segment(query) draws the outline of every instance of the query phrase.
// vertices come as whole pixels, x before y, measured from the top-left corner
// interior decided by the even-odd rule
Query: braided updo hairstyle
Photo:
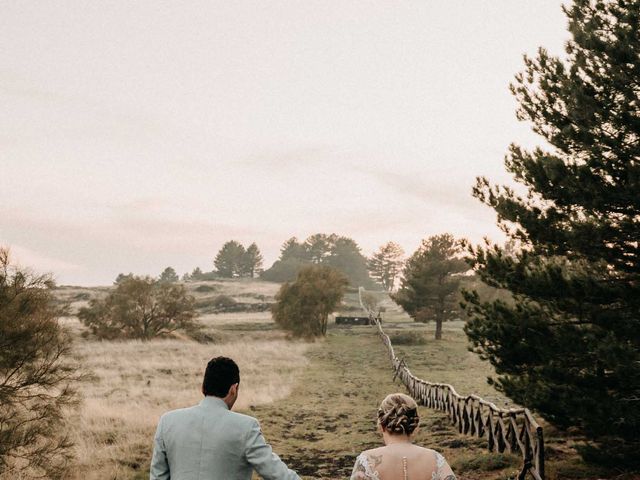
[[[378,421],[382,428],[389,433],[409,435],[415,431],[419,424],[419,417],[417,409],[417,403],[408,395],[400,393],[395,393],[387,396],[382,402],[378,411]]]

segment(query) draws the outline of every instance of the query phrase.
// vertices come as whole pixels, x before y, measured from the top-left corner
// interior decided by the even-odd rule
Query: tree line
[[[301,242],[294,236],[285,241],[281,247],[279,257],[269,269],[263,269],[264,259],[259,247],[255,242],[245,248],[238,240],[230,240],[224,243],[217,253],[213,261],[214,270],[204,273],[199,267],[181,277],[183,281],[212,280],[216,278],[260,278],[267,281],[282,282],[294,280],[302,267],[309,265],[323,265],[335,268],[347,276],[351,286],[363,286],[372,288],[377,285],[389,291],[393,289],[402,267],[404,251],[398,244],[391,242],[385,244],[369,258],[363,255],[360,247],[355,240],[343,235],[316,233]],[[159,281],[176,282],[180,279],[172,267],[167,267],[159,277]]]

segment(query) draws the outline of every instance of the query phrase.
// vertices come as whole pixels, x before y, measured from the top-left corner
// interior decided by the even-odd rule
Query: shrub
[[[233,298],[227,295],[223,294],[219,295],[214,298],[212,303],[214,307],[219,308],[223,308],[232,306],[237,304],[238,302]]]
[[[390,339],[393,345],[423,345],[427,344],[427,340],[425,334],[420,332],[412,331],[407,332],[402,332],[394,333],[390,335]]]
[[[71,456],[71,444],[67,437],[63,413],[66,408],[74,404],[77,398],[72,387],[77,378],[75,370],[66,357],[70,348],[70,339],[57,322],[58,311],[51,291],[53,284],[48,277],[34,275],[10,265],[8,251],[0,248],[0,471],[6,474],[8,478],[64,478],[67,462]]]
[[[133,338],[147,340],[157,336],[165,335],[179,329],[192,329],[195,314],[193,297],[187,295],[185,286],[158,282],[150,278],[133,276],[125,278],[116,284],[116,288],[103,299],[92,299],[88,306],[80,309],[78,316],[83,323],[88,326],[95,335],[102,339]]]
[[[200,285],[194,289],[196,290],[194,291],[201,293],[206,293],[215,291],[217,289],[213,286],[207,285]]]
[[[295,282],[283,284],[276,297],[276,302],[271,309],[275,324],[297,336],[314,337],[326,334],[328,317],[340,303],[343,297],[348,281],[347,277],[339,271],[327,266],[308,266],[301,269]]]

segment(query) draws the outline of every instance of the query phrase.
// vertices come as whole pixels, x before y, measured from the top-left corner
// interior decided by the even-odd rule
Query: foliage
[[[313,234],[300,244],[294,236],[283,244],[280,257],[271,268],[263,272],[262,279],[281,282],[294,280],[297,274],[303,266],[311,264],[322,265],[333,267],[344,273],[352,286],[362,286],[369,287],[374,285],[368,274],[366,259],[362,254],[356,242],[350,238],[333,234]]]
[[[235,240],[232,240],[225,243],[216,256],[214,260],[214,264],[217,271],[222,277],[230,278],[243,276],[243,269],[242,262],[246,252],[244,246]]]
[[[210,285],[202,284],[204,285],[200,285],[194,289],[196,290],[194,291],[201,293],[207,293],[212,292],[216,290],[216,287]]]
[[[399,345],[423,345],[427,344],[427,340],[423,332],[415,331],[407,331],[405,332],[398,332],[390,334],[390,340],[394,346]]]
[[[307,253],[303,245],[299,243],[296,237],[292,237],[283,243],[281,250],[280,260],[285,261],[291,259],[307,260],[308,258]]]
[[[167,267],[161,274],[159,277],[158,281],[162,283],[175,283],[179,281],[179,278],[175,270],[171,267]]]
[[[276,302],[272,308],[273,319],[278,326],[290,332],[295,336],[310,337],[322,336],[326,335],[328,317],[340,303],[344,295],[348,280],[345,275],[333,268],[320,265],[309,265],[302,268],[299,272],[295,282],[283,284],[276,296]]]
[[[366,257],[362,254],[359,246],[353,239],[346,237],[333,234],[326,237],[326,242],[328,246],[328,253],[324,258],[323,264],[334,268],[344,273],[348,280],[350,285],[357,286],[371,287],[374,284],[368,274]]]
[[[291,281],[295,279],[298,273],[304,266],[309,264],[307,261],[295,258],[289,258],[282,260],[276,260],[270,268],[262,272],[260,278],[267,281],[278,282]]]
[[[204,275],[202,271],[199,267],[197,267],[190,273],[185,273],[181,279],[185,282],[190,281],[194,281],[203,280],[203,275]]]
[[[254,241],[246,250],[241,259],[241,267],[240,269],[243,276],[248,276],[249,278],[253,278],[262,271],[263,257],[256,243]]]
[[[67,463],[71,456],[71,447],[64,421],[64,410],[76,402],[77,398],[72,387],[77,378],[74,367],[67,358],[70,348],[70,338],[57,322],[58,312],[55,307],[52,291],[53,283],[49,277],[36,275],[11,265],[7,249],[0,249],[0,471],[15,478],[64,478]]]
[[[403,262],[404,251],[401,246],[393,242],[387,242],[378,249],[371,257],[368,261],[368,267],[371,277],[383,286],[383,288],[389,292],[393,290],[397,278],[402,268]]]
[[[514,300],[511,305],[501,300],[486,301],[473,291],[465,294],[471,318],[466,331],[476,351],[489,360],[499,374],[495,385],[520,404],[535,408],[558,427],[579,427],[606,458],[614,458],[620,467],[640,468],[640,305],[640,220],[640,84],[640,0],[575,0],[566,10],[571,38],[566,47],[566,60],[554,57],[541,48],[535,58],[525,57],[525,71],[517,75],[512,90],[519,103],[518,118],[532,122],[533,128],[551,146],[548,152],[539,147],[530,152],[513,144],[504,164],[514,179],[526,188],[526,197],[507,187],[491,186],[486,178],[479,178],[473,194],[496,211],[502,228],[521,247],[509,256],[501,247],[489,244],[471,249],[473,266],[488,285],[510,290]]]
[[[88,326],[95,335],[102,339],[132,338],[146,340],[170,333],[178,329],[189,329],[194,327],[193,318],[195,317],[194,298],[186,294],[185,286],[158,282],[148,277],[135,276],[126,279],[117,284],[115,290],[109,293],[105,299],[92,299],[87,307],[80,309],[78,316],[83,323]]]
[[[416,252],[408,259],[403,270],[403,276],[400,289],[392,298],[397,303],[416,321],[425,322],[432,320],[436,322],[435,339],[442,339],[442,322],[454,318],[458,312],[456,298],[461,279],[459,274],[467,271],[469,267],[460,256],[462,244],[449,234],[442,234],[429,237],[423,242]]]
[[[227,295],[222,294],[217,296],[213,299],[212,305],[216,307],[227,307],[232,306],[238,303],[234,298]]]
[[[214,264],[219,275],[226,278],[243,277],[248,277],[253,278],[262,271],[262,267],[263,257],[255,241],[246,249],[242,244],[234,240],[225,243],[216,256],[214,260]],[[205,279],[205,275],[200,272],[199,279]]]
[[[134,277],[133,273],[126,274],[120,273],[119,273],[116,278],[114,282],[114,285],[116,285],[126,280]]]

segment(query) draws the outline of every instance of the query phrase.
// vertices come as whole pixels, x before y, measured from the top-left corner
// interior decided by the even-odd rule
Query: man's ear
[[[228,395],[236,395],[237,393],[239,384],[237,383],[236,383],[232,385],[231,386],[229,390]]]

